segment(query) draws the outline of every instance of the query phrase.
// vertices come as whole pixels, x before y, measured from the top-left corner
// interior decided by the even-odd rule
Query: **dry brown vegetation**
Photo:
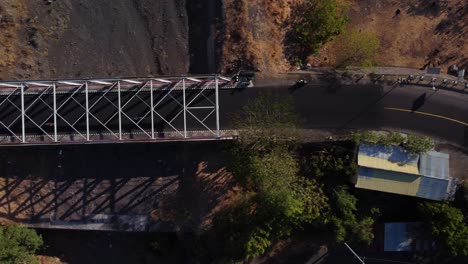
[[[56,257],[44,256],[37,256],[38,262],[40,264],[61,264],[63,263],[60,259]]]
[[[376,33],[380,39],[381,45],[379,53],[379,65],[419,68],[427,66],[439,66],[446,70],[451,64],[456,64],[461,68],[468,68],[468,47],[466,37],[468,30],[468,4],[463,0],[445,0],[437,1],[415,0],[348,0],[350,7],[348,14],[350,18],[350,26],[358,29]],[[244,56],[245,64],[264,73],[271,73],[284,71],[293,67],[295,63],[292,56],[285,55],[285,37],[291,29],[288,25],[295,7],[304,0],[261,0],[257,1],[239,0],[227,0],[225,6],[225,39],[222,64],[225,70],[230,70],[237,56]],[[309,57],[307,62],[314,66],[329,66],[333,59],[333,54],[329,47],[334,43],[329,43],[321,48],[319,53]]]
[[[292,7],[301,2],[303,0],[261,0],[257,1],[237,0],[225,0],[225,37],[223,47],[223,60],[221,63],[225,71],[229,71],[234,70],[238,63],[238,59],[242,59],[245,67],[252,69],[258,69],[265,73],[285,71],[289,69],[289,65],[284,54],[284,48],[283,41],[287,32],[285,24],[291,15]]]
[[[32,20],[27,17],[28,11],[24,1],[10,0],[4,0],[0,5],[0,28],[1,32],[0,37],[0,57],[2,58],[0,61],[0,79],[8,78],[8,76],[11,76],[13,71],[18,70],[18,72],[35,71],[32,66],[35,64],[32,47],[23,42],[20,30],[22,28],[27,28],[31,26]]]

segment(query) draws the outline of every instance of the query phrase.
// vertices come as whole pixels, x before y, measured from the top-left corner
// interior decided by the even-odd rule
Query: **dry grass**
[[[386,66],[399,66],[415,68],[422,68],[426,66],[437,66],[446,69],[452,64],[456,64],[462,68],[468,68],[468,47],[466,37],[468,30],[468,6],[464,0],[453,0],[441,1],[440,6],[432,6],[433,1],[410,0],[406,1],[396,0],[383,0],[379,1],[369,0],[360,1],[352,0],[349,14],[351,18],[351,25],[361,30],[373,32],[381,39],[381,47],[379,55],[380,64]],[[310,62],[316,66],[328,65],[328,61],[333,61],[333,55],[329,50],[330,45],[326,45],[318,55],[310,57]]]
[[[0,56],[3,60],[0,60],[0,79],[11,79],[15,76],[25,77],[30,75],[37,71],[34,66],[36,65],[37,57],[33,48],[26,42],[22,33],[25,28],[29,28],[33,22],[30,18],[28,8],[25,0],[5,0],[0,2],[0,14],[1,18],[0,25],[1,32],[0,37]]]
[[[225,36],[223,48],[223,59],[222,63],[224,71],[237,70],[233,66],[239,57],[243,59],[247,68],[259,70],[262,73],[268,73],[285,71],[289,69],[289,65],[284,54],[284,46],[283,42],[288,29],[286,23],[291,14],[291,7],[302,1],[300,0],[261,0],[257,1],[239,0],[227,0],[225,3]]]
[[[40,264],[60,264],[65,263],[60,260],[60,259],[56,257],[44,256],[37,256],[38,262]]]
[[[46,18],[42,18],[46,23],[33,14],[34,4],[45,5],[43,1],[35,3],[25,0],[2,0],[0,3],[0,55],[0,79],[15,79],[40,78],[41,71],[47,70],[48,45],[52,42],[57,40],[59,34],[65,30],[69,19],[66,13],[58,7],[51,9]]]
[[[380,65],[420,68],[430,65],[439,66],[446,69],[452,64],[456,64],[461,68],[468,68],[468,47],[466,37],[468,30],[468,4],[463,0],[452,0],[438,1],[439,5],[431,5],[436,1],[414,0],[348,0],[350,7],[349,15],[351,19],[350,26],[360,29],[376,33],[380,39],[382,44],[379,55]],[[238,0],[226,0],[225,5],[226,18],[225,25],[225,38],[222,63],[224,70],[229,70],[236,57],[244,56],[247,65],[264,73],[282,72],[294,66],[295,61],[286,61],[284,39],[289,29],[286,22],[291,18],[292,9],[302,0],[260,0],[256,1]],[[331,43],[323,47],[318,54],[309,57],[307,62],[315,66],[329,66],[334,57],[330,48]]]

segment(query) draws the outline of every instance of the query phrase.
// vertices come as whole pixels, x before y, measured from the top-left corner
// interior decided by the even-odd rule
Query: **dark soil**
[[[5,79],[39,78],[43,79],[89,77],[169,75],[187,73],[189,68],[188,23],[185,0],[167,0],[155,1],[145,0],[133,1],[91,0],[75,1],[69,0],[53,1],[50,5],[45,1],[21,1],[9,4],[10,0],[0,4],[0,12],[4,6],[3,15],[12,14],[11,17],[17,27],[16,35],[12,33],[10,40],[17,38],[19,43],[26,43],[30,46],[27,53],[17,50],[23,56],[38,59],[29,61],[27,67],[17,64],[7,65],[0,76]]]

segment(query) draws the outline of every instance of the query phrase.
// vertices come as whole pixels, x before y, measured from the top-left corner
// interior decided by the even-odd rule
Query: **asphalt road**
[[[434,91],[430,88],[411,85],[395,85],[391,86],[369,85],[319,85],[311,84],[294,90],[288,89],[288,86],[248,88],[241,92],[230,96],[223,96],[221,112],[226,116],[235,111],[243,104],[265,90],[281,96],[292,96],[297,110],[302,117],[305,128],[345,128],[368,129],[390,128],[405,131],[414,131],[435,137],[467,147],[468,143],[468,94],[453,91],[439,90]]]
[[[468,94],[454,91],[440,90],[434,91],[427,87],[408,85],[375,85],[357,84],[347,85],[311,84],[293,90],[285,83],[281,84],[232,90],[232,89],[220,90],[219,100],[221,129],[235,129],[230,123],[232,114],[240,110],[242,106],[262,93],[272,93],[281,97],[292,96],[297,110],[303,119],[304,128],[372,129],[387,128],[405,131],[415,131],[442,139],[468,148]],[[126,115],[122,115],[123,131],[138,130],[134,122],[148,131],[150,130],[150,115],[144,115],[149,112],[150,94],[142,92],[138,99],[134,99],[123,109]],[[182,97],[182,92],[173,92],[172,97],[166,97],[156,109],[161,116],[155,115],[156,131],[172,130],[162,119],[173,120],[172,125],[178,129],[183,129],[183,115],[180,114]],[[116,93],[108,95],[107,99],[100,100],[96,93],[90,99],[90,106],[97,102],[91,113],[102,122],[109,121],[106,126],[115,131],[118,127],[118,116],[115,115],[117,109],[109,103],[117,103]],[[61,108],[59,112],[70,123],[76,123],[75,127],[81,131],[85,130],[84,110],[74,101]],[[44,104],[39,102],[26,112],[37,124],[44,123],[43,129],[48,132],[53,132],[52,119],[46,120],[53,111]],[[0,108],[0,122],[11,123],[20,112],[11,104],[7,103]],[[206,98],[214,101],[214,91],[210,90],[193,102],[191,106],[208,106]],[[187,118],[187,130],[206,130],[204,126],[188,113]],[[105,128],[92,116],[89,123],[94,132],[106,132]],[[40,132],[30,119],[26,119],[27,134]],[[190,111],[201,120],[212,110],[200,109]],[[213,114],[203,122],[212,129],[216,128],[215,115]],[[21,130],[21,123],[18,119],[11,128],[18,134]],[[68,130],[65,121],[59,118],[58,123],[61,130]],[[75,98],[84,105],[84,95],[77,94]],[[42,99],[52,106],[52,96],[46,96]],[[186,94],[188,102],[196,96],[196,92]],[[18,96],[10,99],[18,106],[20,102]],[[58,96],[58,105],[65,100],[66,96]],[[0,127],[0,134],[9,134],[6,129]],[[121,96],[124,103],[131,94]],[[154,100],[158,101],[164,94],[157,94]],[[24,100],[30,102],[35,99],[31,97]]]

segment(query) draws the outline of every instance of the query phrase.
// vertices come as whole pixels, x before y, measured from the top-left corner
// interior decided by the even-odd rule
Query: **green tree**
[[[247,105],[233,119],[233,124],[241,130],[239,140],[234,142],[228,152],[230,162],[229,167],[244,191],[239,200],[219,213],[213,221],[213,229],[223,244],[221,251],[226,253],[225,257],[236,260],[255,257],[261,255],[278,238],[289,235],[293,230],[302,228],[304,224],[313,223],[328,209],[327,197],[323,193],[321,185],[313,181],[299,175],[299,164],[294,154],[299,136],[299,118],[295,113],[291,98],[278,97],[271,94],[263,94]]]
[[[353,28],[352,28],[347,30],[336,38],[333,45],[333,52],[335,55],[335,63],[337,67],[355,66],[368,67],[375,65],[377,53],[380,47],[380,40],[373,32],[359,31]]]
[[[467,219],[465,219],[462,212],[457,208],[451,206],[447,203],[440,203],[427,202],[420,204],[419,209],[422,214],[423,219],[429,224],[432,233],[441,246],[445,250],[450,254],[456,256],[460,255],[464,256],[468,256],[468,232]]]
[[[334,232],[336,242],[353,242],[369,244],[371,243],[374,237],[373,230],[374,219],[370,216],[365,216],[358,219],[357,212],[357,198],[348,192],[346,187],[340,186],[334,195],[333,208],[334,213],[330,219],[331,226]],[[371,212],[375,214],[379,210],[376,208],[372,208]]]
[[[21,226],[15,225],[9,225],[0,227],[0,263],[9,264],[17,264],[21,263],[28,264],[37,263],[37,260],[34,255],[35,253],[43,244],[42,238],[34,230],[26,228]]]
[[[301,10],[295,24],[295,30],[301,45],[307,50],[313,53],[317,52],[321,46],[327,42],[333,37],[341,33],[345,28],[348,22],[348,18],[345,14],[347,6],[340,1],[334,0],[307,0],[300,8]]]
[[[291,97],[283,97],[276,96],[270,93],[263,93],[254,100],[249,102],[240,112],[233,116],[232,121],[233,126],[240,130],[240,138],[238,143],[245,149],[256,151],[266,151],[279,145],[290,146],[295,144],[299,138],[300,119],[294,110],[293,102]]]
[[[424,136],[409,134],[406,141],[403,146],[407,150],[412,153],[418,154],[427,152],[433,149],[434,147],[434,142],[431,138]]]

